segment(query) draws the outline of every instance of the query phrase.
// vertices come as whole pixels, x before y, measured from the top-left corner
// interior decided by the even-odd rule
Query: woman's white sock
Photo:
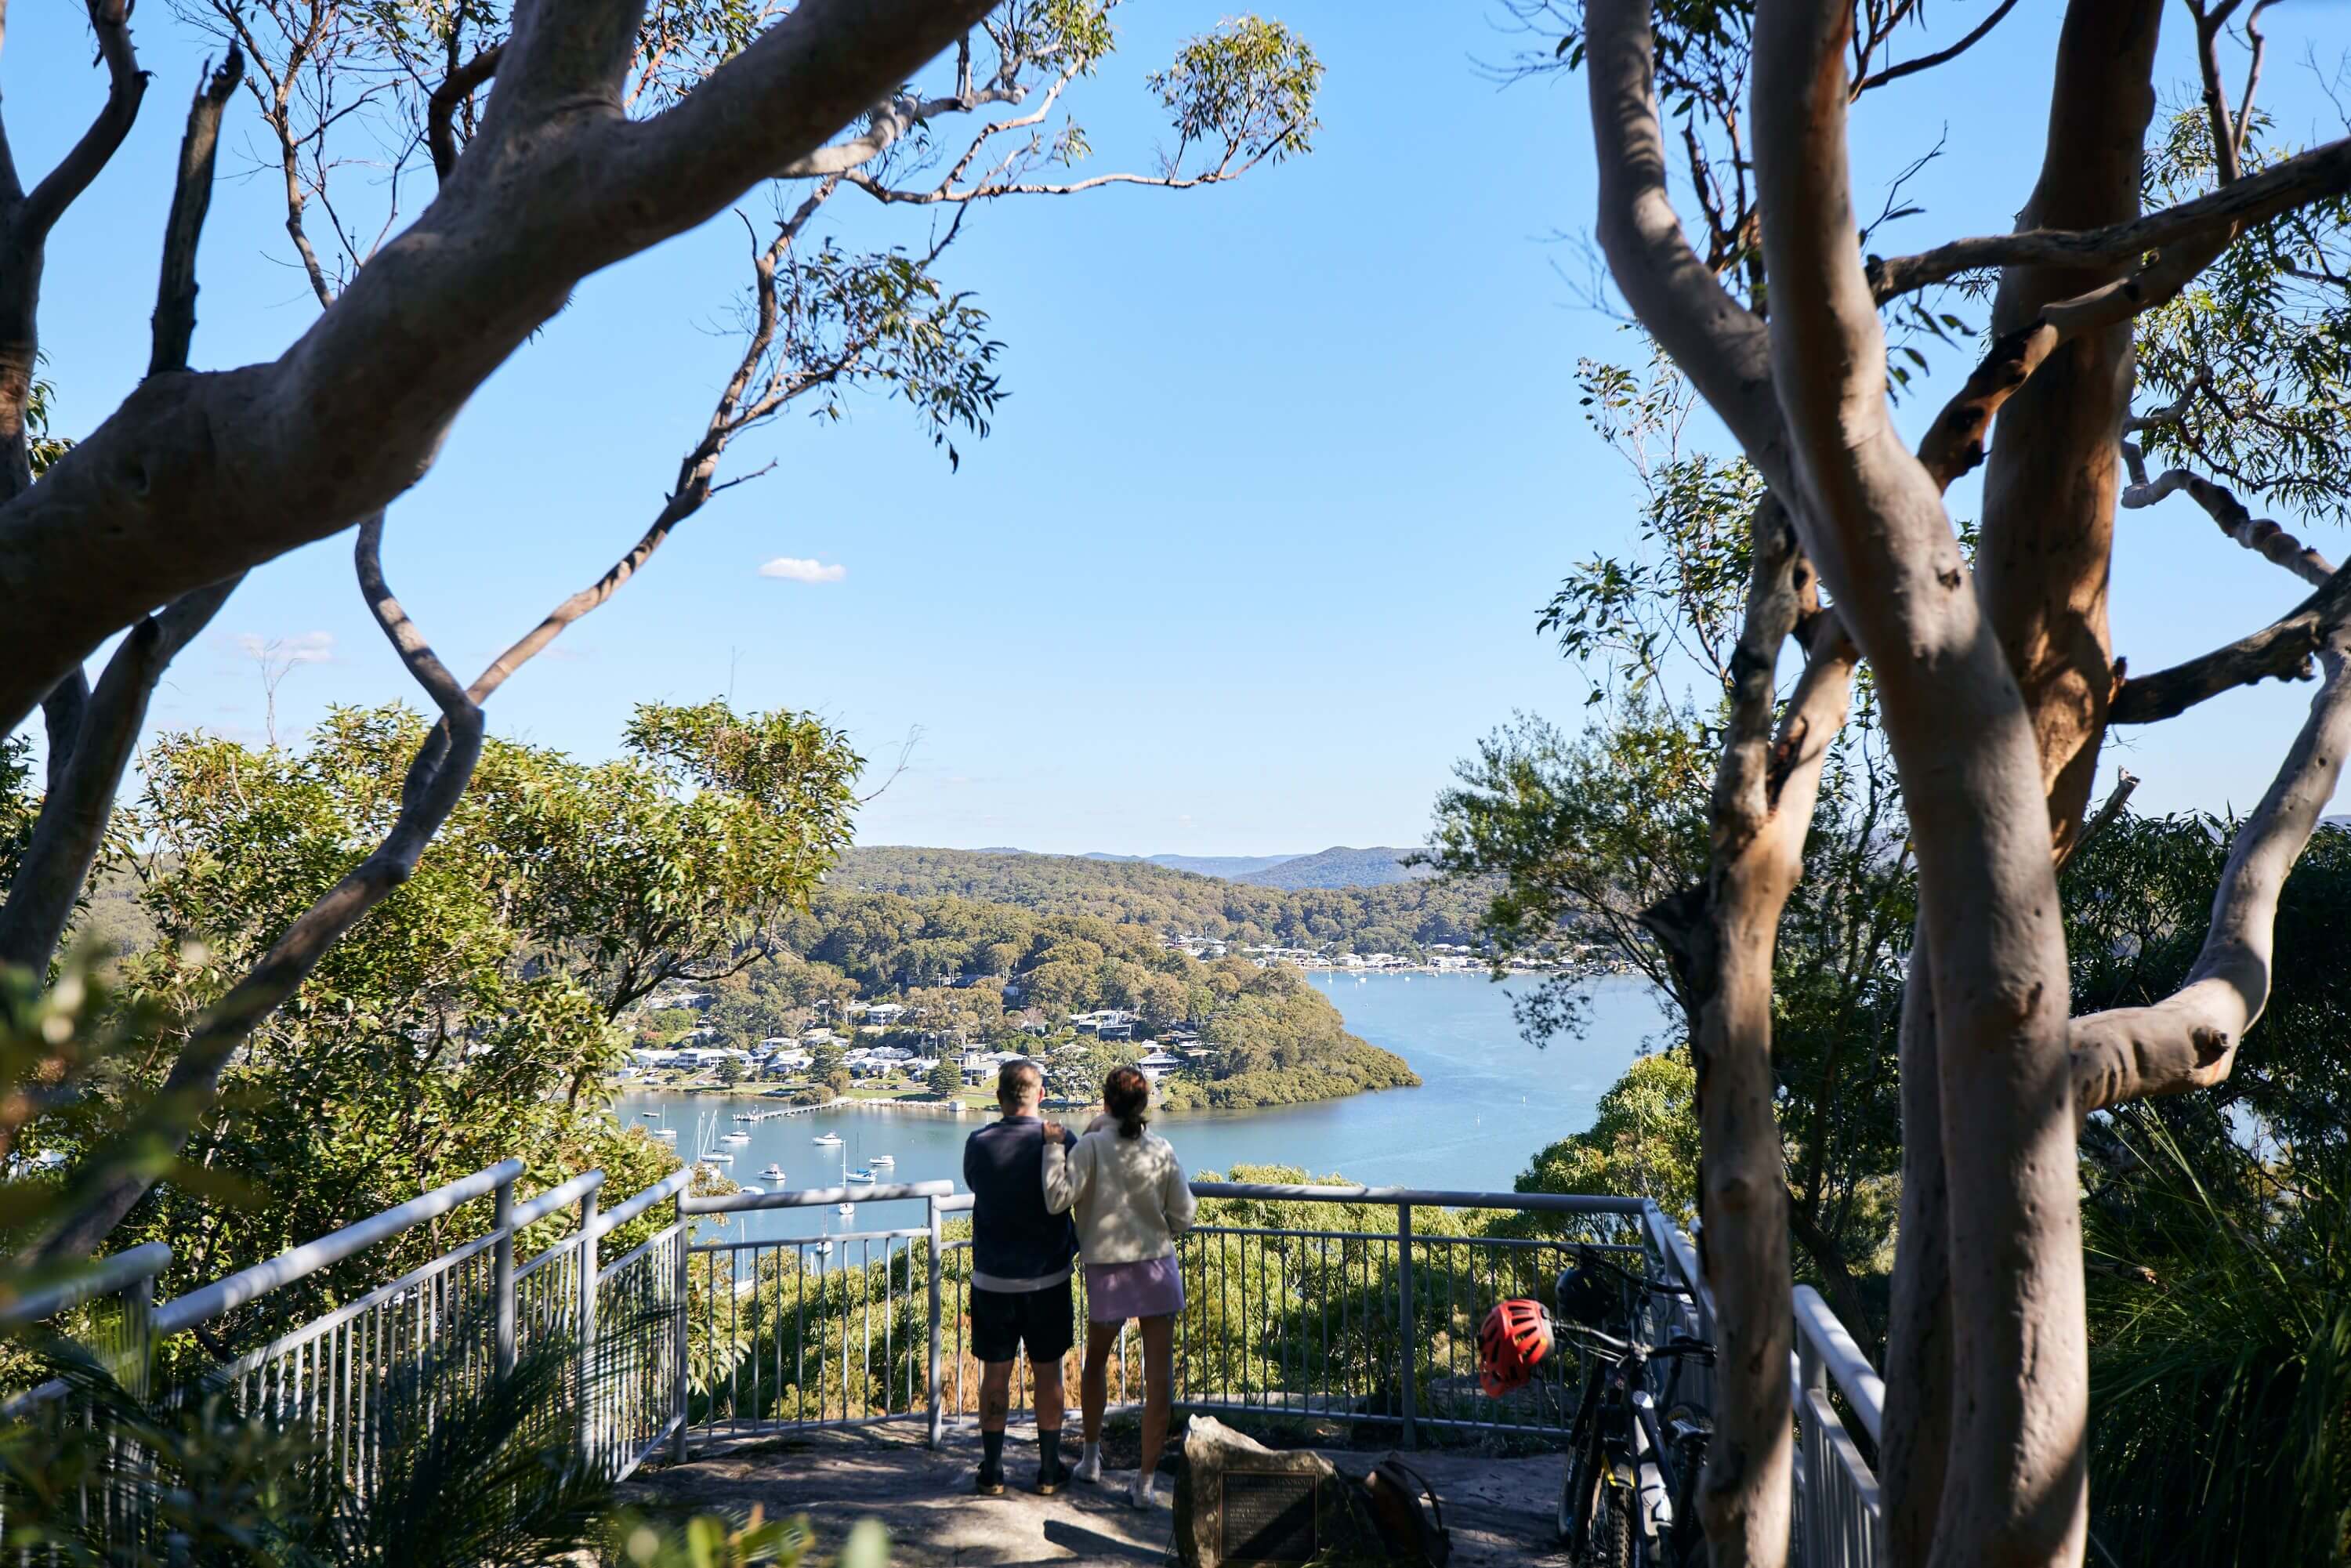
[[[1098,1483],[1101,1478],[1102,1464],[1100,1442],[1083,1443],[1081,1457],[1074,1473],[1076,1479],[1091,1483]]]

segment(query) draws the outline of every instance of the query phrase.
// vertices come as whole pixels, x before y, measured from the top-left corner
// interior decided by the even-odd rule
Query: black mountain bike
[[[1711,1367],[1716,1351],[1703,1341],[1676,1333],[1650,1344],[1639,1324],[1656,1319],[1652,1297],[1687,1297],[1687,1289],[1634,1274],[1583,1247],[1576,1268],[1559,1279],[1554,1328],[1577,1341],[1585,1352],[1586,1375],[1572,1429],[1557,1523],[1573,1562],[1593,1568],[1687,1568],[1705,1563],[1705,1544],[1694,1499],[1710,1434],[1710,1423],[1699,1401],[1681,1396],[1682,1370],[1689,1362]],[[1604,1275],[1630,1289],[1633,1311],[1601,1305],[1627,1292],[1604,1287]],[[1664,1362],[1662,1396],[1651,1387],[1652,1367]]]

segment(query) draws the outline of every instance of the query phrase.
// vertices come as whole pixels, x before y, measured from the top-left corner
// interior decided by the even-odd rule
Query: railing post
[[[1414,1283],[1412,1263],[1412,1206],[1399,1203],[1397,1214],[1400,1385],[1404,1449],[1412,1450],[1416,1447],[1416,1338]]]
[[[143,1402],[150,1395],[153,1342],[152,1323],[155,1276],[147,1273],[127,1283],[121,1293],[122,1314],[120,1364],[114,1371],[119,1383]]]
[[[685,1203],[692,1187],[690,1182],[677,1194],[675,1216],[676,1232],[674,1281],[674,1326],[673,1394],[676,1424],[670,1448],[673,1462],[682,1463],[686,1459],[690,1389],[689,1356],[690,1351],[690,1220]]]
[[[598,1238],[595,1231],[599,1216],[599,1194],[593,1187],[580,1198],[578,1258],[579,1406],[579,1446],[584,1462],[595,1463],[593,1401],[597,1330]]]
[[[493,1287],[495,1301],[495,1367],[500,1377],[512,1374],[517,1358],[517,1320],[514,1228],[514,1177],[499,1181],[495,1190],[494,1225],[497,1234],[493,1258]]]
[[[942,1247],[943,1230],[939,1200],[935,1196],[928,1200],[927,1317],[928,1324],[927,1377],[928,1381],[928,1447],[936,1448],[943,1436],[943,1355]]]

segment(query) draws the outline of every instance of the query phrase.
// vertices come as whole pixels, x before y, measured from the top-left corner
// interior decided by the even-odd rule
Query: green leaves
[[[1169,68],[1151,75],[1146,80],[1170,114],[1179,148],[1169,164],[1172,172],[1193,147],[1220,148],[1219,165],[1270,157],[1275,162],[1311,150],[1312,131],[1320,126],[1312,110],[1324,68],[1303,37],[1278,21],[1245,16],[1226,21],[1214,31],[1185,41]]]
[[[811,416],[835,421],[842,415],[842,395],[852,388],[872,391],[906,402],[933,440],[960,466],[951,437],[958,429],[987,436],[990,418],[1005,393],[993,366],[1004,345],[987,335],[989,316],[965,293],[951,293],[929,272],[927,263],[897,250],[851,256],[830,240],[807,256],[794,252],[777,285],[784,322],[775,350],[793,396],[814,392]]]
[[[1599,435],[1626,458],[1646,493],[1633,550],[1622,556],[1596,556],[1573,569],[1539,617],[1538,632],[1557,636],[1562,655],[1580,664],[1593,683],[1586,702],[1595,706],[1613,694],[1640,700],[1662,681],[1669,686],[1700,671],[1727,685],[1729,657],[1744,601],[1750,558],[1750,519],[1765,489],[1760,476],[1742,457],[1723,462],[1704,452],[1684,452],[1679,436],[1692,406],[1688,385],[1661,355],[1644,376],[1589,358],[1579,361],[1577,380],[1583,415]]]

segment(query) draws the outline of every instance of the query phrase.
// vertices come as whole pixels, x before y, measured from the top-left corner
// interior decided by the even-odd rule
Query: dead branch
[[[173,196],[166,225],[157,303],[153,319],[149,374],[187,370],[195,322],[197,244],[209,210],[220,125],[228,99],[243,77],[243,52],[232,43],[223,62],[200,86],[193,100],[182,144]]]

